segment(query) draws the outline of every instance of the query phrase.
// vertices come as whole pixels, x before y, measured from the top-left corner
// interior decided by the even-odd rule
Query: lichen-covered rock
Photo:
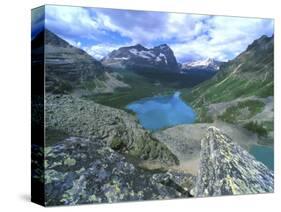
[[[188,174],[169,172],[153,172],[143,170],[135,166],[125,157],[105,145],[99,139],[87,139],[79,137],[70,137],[56,144],[45,148],[45,183],[46,205],[67,205],[91,203],[130,201],[139,200],[166,199],[190,196],[189,190],[193,188],[195,182],[194,177]]]
[[[178,164],[178,159],[165,145],[151,136],[149,132],[143,129],[134,116],[122,110],[112,108],[89,101],[67,95],[46,95],[46,124],[47,128],[61,130],[66,132],[70,135],[91,138],[96,138],[109,146],[113,149],[123,153],[126,153],[139,159],[146,160],[154,160],[162,163],[166,165],[171,165]]]
[[[273,172],[260,162],[259,162],[245,150],[237,144],[233,142],[231,138],[224,134],[218,129],[214,127],[210,127],[206,136],[201,141],[200,165],[195,188],[195,196],[199,197],[242,194],[252,194],[269,192],[273,192],[274,188],[274,176]]]

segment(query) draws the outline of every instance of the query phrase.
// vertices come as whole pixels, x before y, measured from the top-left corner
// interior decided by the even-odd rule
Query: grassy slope
[[[191,91],[187,89],[183,89],[182,94],[183,99],[190,103],[199,113],[199,123],[209,118],[205,117],[206,108],[209,104],[230,101],[239,98],[253,96],[262,97],[273,96],[273,38],[262,37],[249,46],[246,51],[241,54],[233,60],[225,64],[221,68],[220,73],[210,80],[204,82],[193,88]]]
[[[111,93],[100,94],[92,95],[85,97],[85,98],[93,100],[98,103],[109,106],[117,108],[123,108],[128,104],[134,101],[138,100],[142,98],[151,96],[159,94],[160,93],[165,94],[172,92],[172,88],[168,87],[164,87],[163,85],[154,83],[149,81],[144,77],[129,71],[122,71],[124,72],[119,72],[123,75],[122,81],[131,86],[129,87],[131,88],[124,88],[115,90],[115,92]]]
[[[246,100],[244,101],[238,102],[237,105],[231,106],[227,108],[225,112],[221,115],[218,117],[222,120],[229,123],[237,123],[242,122],[252,117],[258,113],[262,112],[263,109],[265,104],[263,102],[256,100]]]
[[[195,87],[191,90],[185,89],[182,90],[182,98],[191,104],[197,112],[197,122],[214,122],[207,113],[209,104],[216,103],[225,102],[241,98],[253,96],[260,97],[264,97],[273,96],[274,89],[273,72],[273,38],[262,37],[249,46],[246,51],[239,55],[238,57],[222,66],[219,74],[218,74],[210,80],[204,82]],[[242,118],[244,122],[243,126],[249,130],[255,132],[259,135],[263,136],[273,129],[273,122],[267,123],[264,122],[258,123],[247,122],[247,119],[262,111],[264,104],[259,101],[245,101],[231,107],[224,112],[222,116],[218,117],[220,119],[227,122],[237,124],[240,122],[239,117],[243,116],[246,110],[248,111],[247,115]]]
[[[156,95],[167,95],[172,93],[179,89],[191,87],[210,76],[194,76],[190,77],[190,76],[177,73],[162,72],[161,70],[146,71],[140,72],[141,71],[135,72],[131,70],[124,71],[125,70],[117,72],[122,75],[121,80],[130,86],[130,88],[126,88],[118,89],[111,93],[91,95],[84,98],[93,100],[98,103],[117,108],[123,108],[127,105],[132,102],[146,97],[150,97]]]

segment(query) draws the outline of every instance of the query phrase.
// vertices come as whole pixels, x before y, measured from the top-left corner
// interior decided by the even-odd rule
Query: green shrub
[[[264,128],[262,124],[259,124],[259,123],[255,121],[251,121],[251,122],[245,124],[244,127],[245,128],[248,130],[258,134],[260,136],[267,136],[267,132],[266,128]]]
[[[114,137],[111,142],[110,147],[114,150],[120,150],[126,146],[124,145],[122,140],[120,138],[116,137]]]
[[[260,101],[256,100],[245,100],[247,101],[242,101],[237,103],[237,105],[232,106],[226,109],[224,113],[218,117],[220,119],[226,122],[231,123],[235,123],[239,121],[240,120],[245,120],[250,118],[259,113],[263,110],[264,106],[264,103]],[[246,108],[249,112],[249,114],[242,114],[242,110]]]

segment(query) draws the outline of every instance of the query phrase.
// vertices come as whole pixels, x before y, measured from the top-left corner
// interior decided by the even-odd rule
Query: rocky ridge
[[[195,196],[199,197],[227,195],[246,194],[251,194],[273,192],[274,190],[274,176],[273,172],[260,162],[256,161],[254,157],[241,147],[233,142],[231,138],[224,134],[218,129],[214,127],[209,127],[208,132],[201,142],[200,163],[195,190]]]
[[[156,161],[168,165],[178,164],[178,160],[176,157],[166,146],[150,135],[150,133],[142,128],[140,124],[138,124],[134,116],[122,110],[112,108],[89,101],[67,95],[46,95],[46,113],[48,114],[46,117],[46,125],[48,129],[55,129],[63,131],[73,136],[79,136],[89,138],[95,138],[100,140],[111,148],[142,160],[147,160]]]

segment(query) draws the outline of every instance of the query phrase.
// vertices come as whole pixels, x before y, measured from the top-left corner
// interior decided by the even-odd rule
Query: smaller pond
[[[259,145],[254,145],[250,147],[250,151],[249,152],[259,161],[260,161],[268,167],[269,169],[274,170],[274,151],[272,147]]]
[[[196,120],[196,114],[191,107],[183,101],[180,97],[180,92],[175,92],[175,94],[170,96],[165,96],[146,98],[129,104],[126,108],[131,110],[136,113],[141,125],[145,128],[154,131],[159,129],[173,126],[181,124],[192,123]]]

